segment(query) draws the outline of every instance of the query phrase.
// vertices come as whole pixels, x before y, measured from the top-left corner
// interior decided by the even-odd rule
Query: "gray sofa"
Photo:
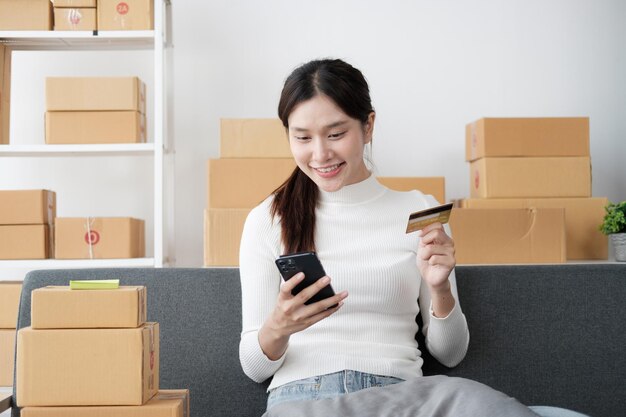
[[[626,409],[626,264],[599,264],[524,266],[458,266],[457,275],[461,304],[469,323],[471,338],[469,351],[464,361],[455,369],[446,369],[427,356],[424,369],[426,374],[441,373],[478,380],[517,398],[523,403],[565,407],[596,417],[622,417]],[[104,279],[119,278],[126,285],[146,285],[148,289],[148,319],[161,325],[161,388],[189,388],[191,392],[191,416],[260,416],[265,410],[266,384],[255,384],[242,373],[238,357],[240,325],[240,283],[237,269],[167,269],[105,269],[33,271],[25,277],[17,328],[30,325],[30,290],[47,285],[67,285],[70,279]],[[20,414],[14,406],[13,417]]]

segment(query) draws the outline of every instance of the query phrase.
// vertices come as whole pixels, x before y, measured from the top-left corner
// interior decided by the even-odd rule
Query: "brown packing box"
[[[292,158],[286,130],[279,119],[220,119],[220,158]]]
[[[0,0],[0,30],[4,31],[15,30],[44,30],[42,31],[52,30],[53,19],[52,10],[52,3],[48,0]]]
[[[553,208],[539,209],[457,209],[452,210],[449,224],[455,244],[457,264],[537,263],[563,263],[566,259],[565,219],[564,209]]]
[[[245,159],[209,159],[208,164],[208,193],[207,208],[253,208],[265,199],[289,177],[296,166],[294,160],[290,158],[271,158]]]
[[[144,220],[125,217],[91,217],[89,218],[56,218],[55,225],[56,232],[55,249],[55,259],[103,259],[126,258],[140,258],[145,256]]]
[[[16,328],[19,305],[22,286],[22,281],[0,281],[0,328],[5,329]]]
[[[48,190],[0,190],[0,225],[52,224],[56,215],[56,192]]]
[[[146,114],[146,97],[145,84],[137,77],[47,77],[46,82],[46,111],[137,111]]]
[[[142,405],[155,395],[159,387],[159,323],[146,323],[143,327],[132,329],[70,329],[36,330],[29,327],[20,329],[18,333],[16,378],[17,402],[18,407],[35,406],[135,405]]]
[[[50,257],[53,252],[53,232],[54,228],[48,225],[40,224],[35,225],[0,225],[0,259],[45,259]]]
[[[0,43],[0,144],[9,144],[10,122],[10,97],[11,75],[11,66],[12,50]]]
[[[470,163],[470,197],[475,198],[517,198],[550,197],[591,197],[591,166],[589,157],[573,157],[493,158],[482,158]]]
[[[94,406],[76,407],[26,407],[21,410],[21,417],[189,417],[189,390],[159,390],[157,394],[145,404],[140,406],[104,406],[98,407]]]
[[[589,117],[572,117],[570,118],[483,118],[466,125],[466,161],[472,161],[484,157],[529,157],[552,156],[590,156],[589,129]]]
[[[393,190],[400,191],[405,191],[418,190],[425,194],[434,196],[438,202],[443,204],[445,201],[445,177],[377,177],[378,181],[383,185]]]
[[[16,329],[0,329],[0,387],[12,386],[13,384],[15,352],[15,345]]]
[[[97,0],[54,0],[53,3],[55,8],[96,8],[97,4]]]
[[[239,266],[239,253],[240,241],[245,221],[251,209],[207,209],[204,213],[204,266]]]
[[[604,208],[608,203],[608,198],[540,198],[536,199],[465,199],[460,202],[462,208],[565,208],[567,260],[606,260],[608,256],[608,238],[599,231],[598,227],[602,222],[605,213]]]
[[[81,111],[75,112],[63,111],[61,112],[46,112],[45,119],[45,139],[47,144],[92,144],[115,143],[139,143],[146,142],[146,125],[145,116],[139,112],[125,111]]]
[[[50,286],[33,290],[31,297],[31,325],[32,329],[77,328],[136,328],[146,322],[147,312],[147,291],[145,286],[122,286],[114,290],[72,290],[67,286]]]
[[[98,0],[97,4],[98,12],[98,24],[99,30],[107,31],[108,30],[152,30],[154,27],[154,0],[124,0],[124,3],[117,0]]]
[[[96,8],[64,8],[54,7],[54,31],[69,31],[73,30],[86,31],[92,31],[97,30],[96,13]]]

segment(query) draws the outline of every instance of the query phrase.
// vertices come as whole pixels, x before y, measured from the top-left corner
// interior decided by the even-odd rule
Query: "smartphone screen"
[[[304,252],[280,256],[275,262],[284,280],[287,281],[299,272],[303,272],[305,275],[305,279],[292,290],[293,296],[314,283],[319,279],[325,276],[326,274],[317,256],[314,252]],[[332,297],[335,293],[330,284],[329,284],[304,303],[308,305],[327,298]]]

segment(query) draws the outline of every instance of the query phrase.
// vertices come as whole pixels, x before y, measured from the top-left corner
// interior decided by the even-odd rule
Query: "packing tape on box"
[[[94,239],[97,242],[99,239],[99,235],[97,238],[97,232],[93,231],[93,235],[92,232],[92,225],[96,218],[88,217],[86,223],[86,228],[87,232],[85,236],[85,239],[88,245],[89,255],[89,259],[93,259],[93,249]]]

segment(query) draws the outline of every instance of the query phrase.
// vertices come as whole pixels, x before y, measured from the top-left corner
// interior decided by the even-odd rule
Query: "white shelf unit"
[[[168,162],[165,157],[174,149],[166,149],[165,133],[167,128],[167,108],[165,104],[166,90],[166,60],[165,51],[167,44],[166,22],[167,10],[170,4],[169,0],[155,0],[154,31],[0,31],[0,42],[15,51],[97,51],[102,50],[117,51],[148,50],[153,51],[154,61],[152,65],[154,73],[154,83],[151,87],[154,98],[154,113],[151,121],[152,133],[148,143],[76,145],[17,144],[0,145],[0,159],[34,157],[40,158],[71,157],[81,158],[89,156],[104,157],[148,157],[153,159],[154,196],[152,201],[154,240],[145,244],[153,243],[153,256],[139,259],[33,260],[0,260],[0,280],[2,270],[23,270],[71,268],[130,267],[162,267],[172,263],[173,254],[166,253],[168,246],[164,241],[168,237],[173,238],[173,221],[165,218],[164,209],[165,201],[174,192],[166,193],[165,168],[171,170],[167,175],[173,175],[173,158]],[[173,207],[173,201],[168,201],[169,207]],[[164,231],[168,220],[168,232]]]

